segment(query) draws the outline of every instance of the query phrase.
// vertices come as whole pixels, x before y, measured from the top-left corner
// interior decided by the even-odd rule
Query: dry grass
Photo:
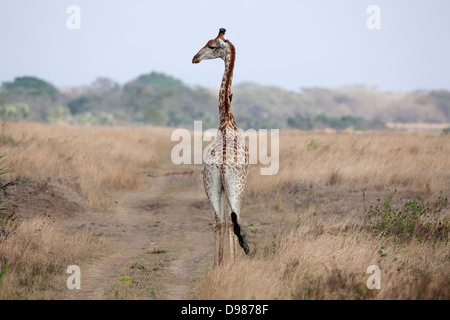
[[[395,189],[410,194],[429,194],[441,191],[450,194],[450,136],[427,133],[395,132],[381,132],[328,134],[323,132],[311,133],[296,131],[284,131],[280,137],[280,160],[279,171],[276,176],[260,176],[256,165],[250,172],[247,192],[250,196],[261,195],[272,193],[275,188],[300,185],[310,187],[332,185],[343,185],[350,186],[356,190],[391,190]]]
[[[242,217],[252,252],[250,256],[240,256],[237,262],[209,271],[200,282],[197,297],[204,299],[450,299],[450,262],[448,242],[434,239],[419,241],[414,238],[400,243],[386,233],[377,233],[368,227],[366,216],[370,206],[374,206],[397,190],[393,205],[400,206],[410,199],[421,198],[428,202],[450,194],[450,137],[431,133],[379,132],[328,134],[324,132],[285,131],[280,133],[280,162],[278,175],[261,177],[258,164],[251,168]],[[6,154],[6,167],[12,171],[6,180],[31,178],[49,181],[81,199],[85,199],[88,206],[101,210],[108,210],[118,191],[142,187],[146,174],[175,169],[170,159],[172,129],[144,127],[83,127],[17,123],[4,126],[0,136],[1,154]],[[2,277],[2,298],[22,298],[38,291],[45,299],[50,277],[78,259],[82,261],[94,256],[98,249],[89,236],[81,233],[65,234],[48,221],[31,219],[17,226],[16,235],[0,245],[0,261],[7,261],[8,271]],[[370,275],[365,271],[369,265],[381,266],[381,290],[369,290],[365,283]],[[448,226],[449,210],[448,205],[439,214],[440,221]],[[67,279],[63,271],[60,279]]]
[[[3,125],[0,139],[1,153],[7,155],[5,165],[11,172],[10,179],[22,178],[30,178],[44,180],[65,187],[68,192],[73,192],[82,199],[86,199],[88,206],[99,209],[108,210],[113,202],[113,192],[122,189],[135,189],[141,187],[146,174],[171,164],[170,157],[170,129],[149,127],[94,127],[15,123]]]
[[[86,231],[69,232],[58,227],[48,217],[38,217],[16,222],[9,222],[5,229],[9,232],[9,236],[0,245],[0,269],[5,266],[4,273],[0,280],[0,299],[63,299],[70,290],[63,290],[68,276],[66,270],[69,265],[77,265],[82,266],[85,261],[99,256],[110,250],[105,243]]]
[[[350,134],[305,133],[291,130],[280,135],[280,170],[277,176],[260,176],[256,166],[252,168],[243,210],[243,219],[247,224],[246,233],[251,245],[252,254],[247,257],[242,255],[235,264],[228,264],[210,271],[199,286],[197,298],[204,299],[450,299],[450,254],[448,239],[450,211],[447,203],[443,204],[440,212],[431,217],[418,217],[420,225],[435,229],[428,232],[442,237],[426,240],[409,235],[401,241],[387,232],[376,231],[366,217],[371,205],[375,208],[397,190],[390,206],[401,209],[409,200],[420,199],[432,203],[450,195],[450,137],[436,134],[395,132]],[[372,275],[365,272],[370,265],[378,265],[381,269],[381,290],[369,290],[365,282]]]
[[[230,264],[211,270],[200,285],[198,299],[450,299],[450,275],[448,242],[420,243],[412,241],[402,245],[396,245],[388,238],[381,236],[371,236],[352,223],[344,224],[333,219],[323,222],[319,219],[311,219],[296,230],[289,233],[258,237],[253,247],[253,254],[249,257],[241,256],[235,264]],[[380,281],[381,290],[368,289],[366,282],[371,275],[365,272],[370,265],[378,265],[381,269]],[[342,227],[336,228],[334,222]]]
[[[23,123],[3,123],[0,135],[0,154],[5,155],[3,166],[11,172],[2,176],[3,181],[23,180],[42,181],[58,188],[68,200],[78,203],[84,208],[105,211],[110,210],[119,192],[126,189],[137,189],[142,186],[146,175],[170,167],[170,129],[150,128],[64,126]],[[70,290],[63,290],[67,278],[66,267],[73,264],[82,267],[88,260],[108,253],[110,246],[86,231],[76,230],[69,232],[59,227],[48,218],[37,215],[44,208],[36,208],[35,217],[31,214],[25,219],[21,219],[14,224],[2,225],[10,235],[0,243],[0,272],[6,266],[1,279],[0,299],[31,299],[64,298]],[[65,207],[64,203],[59,204],[54,216],[58,219],[58,209]],[[67,201],[60,196],[57,201]],[[28,190],[37,193],[41,190]]]

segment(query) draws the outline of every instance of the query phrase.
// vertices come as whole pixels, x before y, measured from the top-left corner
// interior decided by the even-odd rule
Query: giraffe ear
[[[216,42],[216,45],[217,43],[219,47],[223,48],[227,45],[225,43],[226,41],[226,40],[219,38],[218,38]]]

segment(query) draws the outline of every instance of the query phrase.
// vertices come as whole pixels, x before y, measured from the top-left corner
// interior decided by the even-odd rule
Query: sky
[[[154,71],[166,73],[194,87],[219,88],[224,66],[221,60],[204,61],[196,66],[191,63],[192,58],[209,39],[215,38],[220,27],[227,29],[226,36],[235,46],[237,52],[233,83],[254,82],[264,85],[272,85],[295,91],[311,87],[334,88],[359,84],[375,88],[380,91],[406,91],[443,89],[450,90],[450,1],[445,0],[247,0],[208,1],[204,0],[125,0],[0,0],[0,83],[13,80],[19,76],[34,76],[48,81],[58,87],[90,85],[97,77],[107,77],[123,84],[141,75]],[[79,7],[79,29],[69,29],[66,21],[73,22],[72,11],[66,12],[71,4]],[[367,20],[371,26],[375,20],[379,22],[379,29],[369,29]],[[367,9],[372,5],[378,6],[378,14]]]

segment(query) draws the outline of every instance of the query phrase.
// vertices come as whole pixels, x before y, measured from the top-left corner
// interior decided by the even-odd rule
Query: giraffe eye
[[[217,47],[212,46],[208,46],[209,49],[213,50]]]

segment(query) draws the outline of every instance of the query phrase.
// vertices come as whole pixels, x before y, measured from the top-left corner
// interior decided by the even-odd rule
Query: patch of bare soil
[[[44,215],[61,219],[73,217],[80,214],[86,210],[76,201],[68,199],[66,194],[59,188],[45,181],[31,180],[27,181],[18,181],[11,183],[8,187],[3,189],[4,194],[8,201],[12,209],[14,215],[23,218],[29,218]]]

